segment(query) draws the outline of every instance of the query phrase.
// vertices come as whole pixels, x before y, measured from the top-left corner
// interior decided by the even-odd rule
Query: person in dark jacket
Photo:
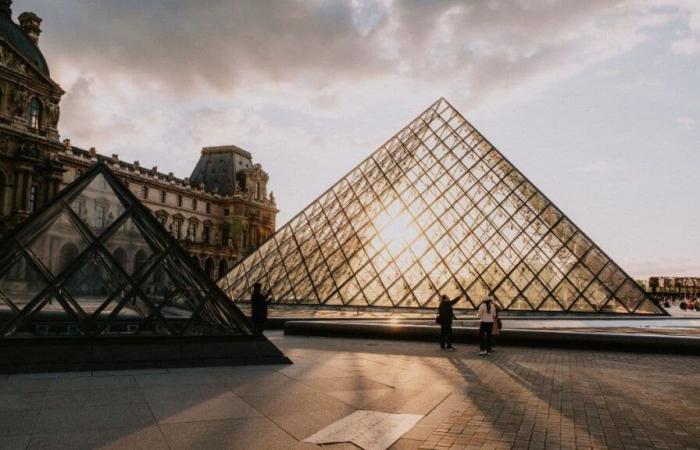
[[[257,330],[261,333],[263,332],[265,323],[267,319],[268,305],[270,301],[269,299],[271,291],[269,290],[265,293],[262,292],[262,285],[259,283],[255,283],[253,289],[251,301],[252,305],[252,320]]]
[[[457,297],[453,300],[450,300],[448,296],[442,294],[441,301],[438,308],[438,321],[441,327],[440,338],[440,345],[441,349],[454,350],[452,343],[452,324],[455,317],[452,307],[458,302],[461,297]]]

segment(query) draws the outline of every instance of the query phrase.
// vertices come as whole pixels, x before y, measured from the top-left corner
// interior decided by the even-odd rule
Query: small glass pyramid
[[[559,312],[664,314],[627,275],[444,99],[440,99],[275,233],[265,244],[238,264],[219,283],[232,299],[246,301],[255,281],[271,288],[277,304],[409,308],[435,308],[442,293],[451,297],[462,295],[468,308],[476,307],[490,291],[505,310]]]
[[[106,165],[98,164],[64,191],[47,207],[0,242],[0,338],[70,337],[85,338],[126,337],[248,336],[273,348],[272,344],[256,332],[252,324],[209,278],[198,269],[179,245],[110,171]]]

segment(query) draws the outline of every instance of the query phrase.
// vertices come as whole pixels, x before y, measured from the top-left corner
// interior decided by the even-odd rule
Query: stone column
[[[60,190],[61,176],[54,174],[45,178],[46,186],[46,193],[45,204],[48,204],[57,194]]]
[[[53,181],[54,186],[53,191],[53,196],[52,198],[56,196],[61,190],[62,177],[59,174],[58,176],[54,176]]]
[[[53,186],[54,188],[52,181],[50,177],[45,177],[43,178],[44,182],[44,199],[43,204],[47,204],[53,197]]]
[[[32,183],[32,173],[29,169],[25,173],[25,181],[24,186],[25,186],[23,194],[23,200],[24,210],[28,212],[33,212],[29,210],[29,200],[30,190]],[[35,200],[36,203],[36,197]]]
[[[25,207],[22,202],[23,197],[24,183],[24,177],[25,171],[22,169],[17,169],[15,172],[15,180],[13,196],[13,212],[17,212],[24,211]]]

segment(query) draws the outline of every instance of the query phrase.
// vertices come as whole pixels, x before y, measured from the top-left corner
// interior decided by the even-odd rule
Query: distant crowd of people
[[[690,298],[674,299],[670,299],[662,300],[661,303],[662,306],[667,309],[672,308],[678,308],[684,311],[700,311],[700,297],[694,298]]]

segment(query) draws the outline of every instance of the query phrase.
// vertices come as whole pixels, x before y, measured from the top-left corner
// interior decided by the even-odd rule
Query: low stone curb
[[[511,329],[513,330],[502,330],[501,335],[496,338],[499,346],[529,346],[602,350],[700,355],[700,337],[657,335],[645,333],[634,334],[620,333],[537,330]],[[291,335],[383,339],[425,341],[438,342],[440,331],[438,326],[395,323],[364,323],[348,321],[287,321],[284,326],[284,334]],[[453,332],[453,342],[464,342],[476,344],[478,340],[478,328],[454,327]]]

